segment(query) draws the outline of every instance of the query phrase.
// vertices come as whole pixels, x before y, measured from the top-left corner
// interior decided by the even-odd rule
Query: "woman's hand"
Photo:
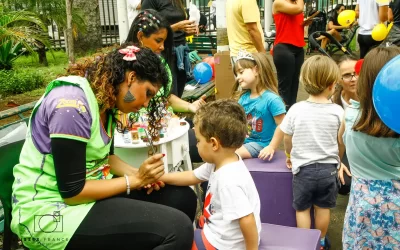
[[[138,187],[144,187],[148,185],[148,184],[155,183],[164,173],[164,163],[161,159],[165,156],[162,154],[156,154],[145,160],[143,164],[141,165],[139,169],[134,175],[130,175],[129,178],[131,179],[130,182],[133,183],[136,181],[140,182],[139,183]]]
[[[275,151],[273,147],[270,145],[266,146],[268,147],[263,148],[260,152],[258,156],[259,159],[266,160],[268,159],[269,161],[273,158],[274,152]]]
[[[205,98],[206,100],[206,95],[203,95],[201,98],[194,102],[189,104],[188,108],[189,112],[193,113],[197,113],[196,112],[200,107],[201,106],[205,104],[206,104]]]
[[[341,166],[338,172],[338,176],[342,185],[345,185],[344,175],[344,171],[350,178],[352,176],[348,168],[342,163],[341,162]]]
[[[180,28],[180,30],[185,32],[187,36],[198,34],[198,29],[196,23],[195,25],[195,21],[189,20],[184,20],[178,23],[181,23]]]

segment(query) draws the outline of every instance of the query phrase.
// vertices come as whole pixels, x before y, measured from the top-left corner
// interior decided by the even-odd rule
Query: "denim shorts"
[[[293,176],[293,206],[295,210],[302,211],[312,207],[314,205],[323,208],[332,208],[336,206],[336,200],[340,184],[337,174],[337,164],[328,164],[316,163],[306,166],[302,166],[297,174]]]
[[[246,143],[243,145],[247,150],[250,154],[252,158],[257,158],[260,152],[263,148],[262,146],[255,142],[248,142],[250,143]]]

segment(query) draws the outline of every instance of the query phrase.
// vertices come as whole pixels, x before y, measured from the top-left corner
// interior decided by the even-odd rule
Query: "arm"
[[[164,183],[177,186],[189,186],[198,184],[202,182],[204,182],[203,181],[199,179],[194,175],[193,171],[186,171],[182,172],[176,172],[165,174],[158,180],[165,182]]]
[[[385,6],[379,6],[379,18],[381,23],[387,22],[388,20],[388,7],[387,5]]]
[[[256,22],[252,22],[250,23],[246,23],[246,27],[252,41],[258,52],[265,52],[265,50],[263,42],[263,36],[258,29],[257,24]]]
[[[340,126],[338,133],[338,140],[339,152],[339,156],[341,160],[343,156],[345,151],[345,146],[343,141],[343,137],[345,129],[345,122],[344,117],[343,119]]]
[[[274,119],[277,126],[277,128],[276,128],[272,139],[270,145],[275,149],[277,149],[282,141],[284,136],[284,134],[281,130],[279,126],[284,118],[285,116],[285,114],[280,114],[282,115],[274,116]]]
[[[199,107],[205,103],[204,99],[207,97],[204,95],[198,100],[192,103],[190,103],[172,94],[171,94],[168,100],[171,106],[175,112],[188,112],[195,113]]]
[[[345,146],[343,141],[343,137],[345,130],[345,121],[344,117],[343,117],[339,130],[338,134],[338,138],[339,154],[340,160],[342,160],[345,150]],[[344,171],[348,176],[352,176],[351,173],[347,167],[343,163],[339,163],[341,164],[338,172],[338,176],[340,180],[343,185],[345,184],[344,175]]]
[[[113,175],[120,176],[120,177],[125,175],[123,174],[132,175],[136,173],[137,173],[138,169],[128,164],[121,160],[118,156],[114,155],[110,155],[109,158],[109,163],[111,168],[110,171]]]
[[[284,118],[285,116],[285,114],[281,114],[281,115],[274,116],[274,119],[277,126],[274,133],[273,137],[269,145],[260,151],[258,158],[265,160],[269,157],[269,161],[270,160],[273,158],[274,152],[279,146],[283,139],[284,135],[284,134],[280,128],[279,126]]]
[[[69,139],[57,138],[51,138],[51,145],[55,171],[59,191],[66,204],[73,205],[91,202],[114,196],[127,191],[127,185],[125,177],[121,177],[117,178],[100,180],[86,180],[86,143],[81,141],[77,141]],[[159,154],[146,160],[135,174],[129,175],[128,179],[131,190],[136,189],[153,182],[159,178],[163,173],[164,167],[161,159],[163,155]],[[70,157],[72,155],[75,157]]]
[[[356,18],[359,18],[359,4],[356,4],[355,10],[356,16]]]
[[[334,26],[333,21],[329,21],[328,26],[328,28],[329,30],[334,29],[341,29],[350,28],[347,26],[341,26],[335,25]]]
[[[244,237],[246,246],[246,250],[257,250],[258,248],[258,232],[254,215],[252,212],[251,214],[250,214],[239,219],[239,223],[242,233]]]
[[[290,153],[292,149],[292,136],[287,134],[284,134],[284,148],[286,153],[290,154]]]
[[[393,12],[391,8],[389,8],[388,11],[388,21],[391,22],[393,21]]]
[[[295,2],[293,1],[280,0],[276,0],[273,4],[273,13],[277,13],[278,12],[287,14],[292,15],[294,15],[302,13],[304,9],[304,2],[303,0],[299,0]]]

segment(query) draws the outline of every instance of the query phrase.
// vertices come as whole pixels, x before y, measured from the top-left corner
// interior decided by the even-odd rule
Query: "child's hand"
[[[268,159],[269,161],[273,158],[274,152],[274,150],[270,145],[266,147],[261,150],[258,156],[258,158],[264,160]]]
[[[342,184],[343,186],[345,183],[344,176],[344,172],[349,176],[351,177],[352,176],[348,168],[342,163],[341,162],[341,166],[338,172],[338,176],[340,180],[340,181]]]
[[[288,169],[292,169],[292,164],[290,158],[286,158],[286,164]]]
[[[158,181],[155,183],[149,184],[144,187],[146,189],[148,189],[146,193],[149,195],[153,190],[159,191],[161,188],[165,187],[165,183],[162,181]]]

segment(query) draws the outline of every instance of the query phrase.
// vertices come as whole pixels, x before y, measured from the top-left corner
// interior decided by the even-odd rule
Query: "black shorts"
[[[317,163],[305,166],[300,168],[300,172],[293,176],[293,206],[296,211],[302,211],[312,207],[314,205],[323,208],[332,208],[336,206],[336,199],[340,185],[337,173],[337,164],[326,164]]]

